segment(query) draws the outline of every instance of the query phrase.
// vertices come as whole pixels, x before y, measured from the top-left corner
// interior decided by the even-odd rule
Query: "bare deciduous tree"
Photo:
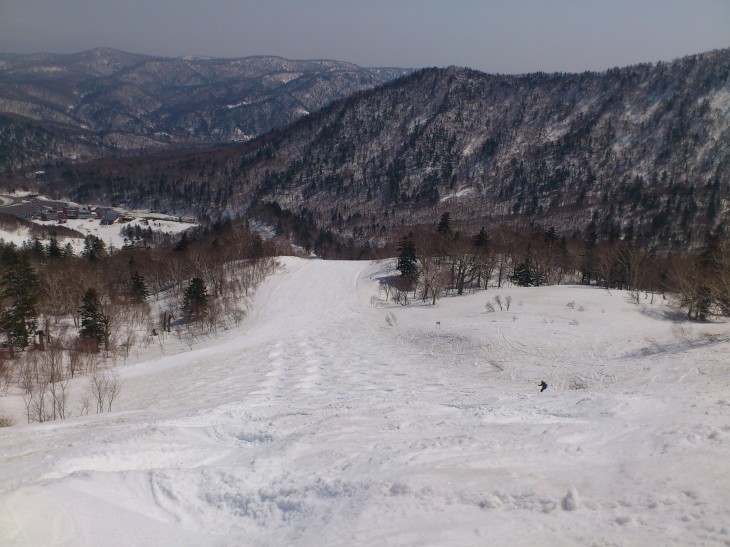
[[[0,354],[0,392],[3,396],[7,395],[7,392],[12,381],[13,365],[13,361],[6,359],[4,354]]]
[[[25,389],[24,400],[28,422],[34,421],[41,422],[66,418],[69,389],[63,361],[64,352],[58,344],[53,344],[44,352],[29,351],[24,355],[21,372],[22,384]]]
[[[97,366],[89,376],[88,394],[96,402],[96,413],[111,412],[113,402],[118,396],[122,387],[116,370],[107,371],[103,371]]]

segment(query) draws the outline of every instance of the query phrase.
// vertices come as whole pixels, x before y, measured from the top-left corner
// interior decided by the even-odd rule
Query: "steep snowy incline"
[[[0,528],[3,545],[439,545],[730,544],[730,407],[727,323],[709,324],[679,335],[663,302],[632,304],[625,293],[575,287],[512,288],[441,300],[437,306],[395,306],[377,298],[378,279],[390,273],[391,263],[331,262],[287,258],[284,269],[264,283],[243,326],[185,352],[120,368],[124,386],[114,413],[0,430]],[[511,310],[487,314],[484,305],[497,294],[513,297]],[[536,384],[544,378],[550,387],[542,394]]]

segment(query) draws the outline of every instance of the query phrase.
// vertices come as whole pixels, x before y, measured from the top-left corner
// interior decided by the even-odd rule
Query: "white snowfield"
[[[676,327],[667,302],[632,304],[629,293],[582,287],[504,288],[440,300],[436,306],[386,304],[377,298],[378,278],[391,273],[392,262],[339,262],[287,258],[284,269],[267,280],[257,292],[250,315],[241,327],[183,352],[119,367],[124,386],[112,412],[47,423],[0,428],[0,545],[130,546],[135,545],[730,545],[730,328],[725,322]],[[513,297],[509,311],[488,312],[484,307],[496,295]],[[550,386],[541,394],[540,380]]]

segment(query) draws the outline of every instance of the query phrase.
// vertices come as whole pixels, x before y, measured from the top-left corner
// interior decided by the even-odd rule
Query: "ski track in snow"
[[[624,293],[574,287],[488,290],[464,297],[443,299],[434,307],[399,307],[373,299],[384,264],[285,259],[286,271],[274,275],[258,290],[251,315],[240,329],[185,352],[119,368],[124,385],[114,413],[0,430],[0,542],[4,545],[583,545],[730,545],[730,403],[727,323],[706,326],[716,337],[697,337],[696,344],[683,344],[671,335],[671,321],[640,312]],[[487,313],[483,305],[497,294],[514,296],[511,311]],[[570,300],[586,304],[583,312],[565,306]],[[551,386],[541,395],[537,385],[543,378]]]

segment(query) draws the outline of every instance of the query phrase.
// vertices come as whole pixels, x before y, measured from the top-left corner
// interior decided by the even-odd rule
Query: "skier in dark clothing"
[[[541,382],[539,385],[541,388],[540,392],[543,392],[546,388],[547,390],[548,385],[545,381],[541,381]]]

